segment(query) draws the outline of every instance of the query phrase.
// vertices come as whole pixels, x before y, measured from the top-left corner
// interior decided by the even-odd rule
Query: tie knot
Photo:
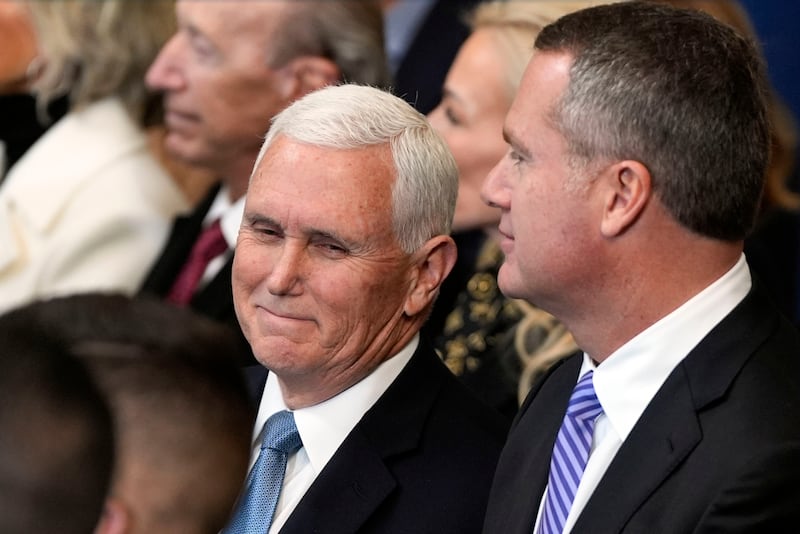
[[[593,385],[593,371],[589,371],[579,380],[574,389],[570,398],[566,414],[580,421],[593,421],[603,411],[600,403],[595,393]]]
[[[293,413],[285,410],[272,414],[265,424],[265,434],[262,443],[262,449],[269,448],[277,450],[286,454],[290,454],[296,451],[303,445],[296,427]]]

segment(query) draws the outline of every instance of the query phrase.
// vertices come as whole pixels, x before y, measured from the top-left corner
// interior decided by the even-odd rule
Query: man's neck
[[[576,303],[573,307],[577,313],[564,313],[562,318],[557,315],[572,333],[578,345],[596,361],[600,363],[635,336],[675,310],[720,278],[734,266],[741,256],[741,249],[736,244],[720,242],[710,247],[717,250],[696,251],[690,254],[681,254],[681,259],[675,258],[669,263],[662,263],[659,270],[653,264],[633,266],[625,273],[617,273],[615,277],[627,283],[614,285],[611,290],[597,292],[583,303]],[[622,262],[630,266],[634,262]]]

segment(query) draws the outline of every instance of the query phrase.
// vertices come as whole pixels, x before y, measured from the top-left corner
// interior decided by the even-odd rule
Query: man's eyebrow
[[[276,221],[270,217],[263,215],[259,213],[251,212],[244,213],[243,222],[249,225],[262,224],[270,225],[275,226],[280,226],[277,221]]]
[[[523,146],[521,140],[513,133],[505,127],[503,129],[503,138],[508,145],[515,151],[525,158],[528,159],[531,155],[528,149]]]
[[[309,228],[308,233],[312,236],[318,238],[329,239],[337,241],[345,241],[342,237],[335,233],[330,231],[321,230],[313,228]]]
[[[344,246],[351,248],[355,247],[355,243],[351,240],[346,238],[335,232],[329,230],[325,230],[313,227],[304,227],[301,232],[312,240],[330,240],[335,241]],[[255,212],[250,212],[244,214],[243,222],[250,226],[259,225],[273,226],[277,228],[282,228],[281,224],[271,217]]]

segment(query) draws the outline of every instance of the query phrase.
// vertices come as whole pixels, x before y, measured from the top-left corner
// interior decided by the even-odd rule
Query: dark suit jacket
[[[573,533],[797,532],[800,524],[800,342],[796,330],[782,317],[760,289],[756,288],[690,352],[665,381],[628,436],[574,526]],[[558,363],[532,390],[515,421],[500,460],[490,496],[484,532],[494,534],[530,534],[547,481],[552,447],[582,362],[579,355]]]
[[[763,282],[763,286],[781,310],[796,326],[800,326],[800,307],[798,271],[800,267],[800,212],[776,207],[772,207],[760,215],[752,232],[745,240],[744,249],[748,264],[753,272]]]
[[[426,114],[438,105],[441,98],[443,82],[450,67],[462,43],[469,36],[470,31],[464,21],[464,15],[480,0],[437,0],[410,44],[394,76],[394,93],[411,103],[420,112]]]
[[[142,285],[140,293],[165,298],[187,259],[195,242],[202,231],[202,224],[219,190],[218,186],[213,188],[191,213],[176,218],[170,235],[165,246]],[[233,258],[231,257],[216,276],[204,287],[194,295],[190,303],[190,308],[198,313],[228,326],[238,335],[240,350],[236,356],[244,366],[255,363],[250,347],[241,331],[234,309],[231,282],[231,277]]]
[[[466,534],[480,532],[490,485],[497,459],[509,425],[498,413],[481,403],[446,369],[427,342],[423,341],[403,371],[350,433],[302,499],[280,532],[284,534],[351,534],[355,533],[396,534]],[[261,370],[259,382],[262,390],[267,370]]]

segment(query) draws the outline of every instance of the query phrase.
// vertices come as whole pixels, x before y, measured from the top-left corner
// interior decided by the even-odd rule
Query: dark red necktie
[[[188,305],[210,261],[227,250],[228,246],[223,236],[219,218],[208,227],[202,231],[194,245],[187,260],[175,281],[167,297],[168,301],[184,306]]]

